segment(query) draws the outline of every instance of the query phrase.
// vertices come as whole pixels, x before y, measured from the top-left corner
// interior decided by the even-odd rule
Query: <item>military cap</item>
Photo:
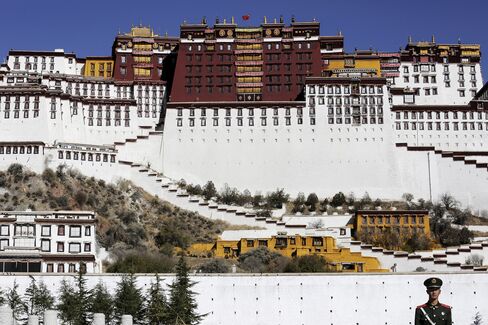
[[[439,288],[441,287],[443,283],[441,279],[433,277],[431,278],[429,278],[424,281],[424,285],[429,289],[430,288]]]

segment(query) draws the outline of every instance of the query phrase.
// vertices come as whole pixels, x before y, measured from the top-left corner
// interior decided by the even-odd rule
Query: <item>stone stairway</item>
[[[488,171],[488,151],[449,151],[437,149],[433,146],[413,146],[406,143],[396,143],[395,146],[400,148],[404,148],[408,151],[418,151],[431,152],[444,158],[450,158],[454,161],[462,162],[466,165],[470,165],[476,168],[483,169]]]
[[[350,244],[351,251],[360,252],[365,256],[370,256],[378,258],[383,268],[389,268],[396,264],[396,272],[414,272],[419,266],[428,271],[445,272],[471,271],[484,272],[488,271],[488,266],[476,267],[465,263],[466,259],[473,254],[479,255],[484,258],[485,264],[488,259],[488,241],[444,249],[429,251],[422,251],[411,253],[400,251],[395,251],[387,250],[381,247],[374,247],[373,245],[361,243],[360,241],[351,241]]]

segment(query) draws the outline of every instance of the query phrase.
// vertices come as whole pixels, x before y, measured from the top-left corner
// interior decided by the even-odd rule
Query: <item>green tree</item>
[[[107,324],[111,324],[113,320],[114,312],[114,302],[112,297],[108,291],[105,285],[100,281],[92,290],[90,298],[90,309],[92,313],[101,313],[105,314],[106,322]]]
[[[28,307],[26,302],[22,298],[18,292],[18,283],[14,280],[13,287],[7,291],[7,301],[10,308],[12,309],[15,320],[22,322],[26,321],[28,312]]]
[[[170,285],[169,314],[168,323],[178,325],[182,324],[189,325],[195,325],[200,323],[204,316],[196,313],[197,305],[195,298],[196,293],[190,289],[197,283],[190,280],[189,275],[189,269],[183,256],[181,256],[176,266],[176,280]]]
[[[345,195],[341,192],[338,192],[338,193],[334,195],[332,199],[330,204],[334,207],[338,207],[343,205],[346,203],[346,199]]]
[[[169,308],[167,300],[163,289],[161,284],[161,280],[158,274],[156,274],[156,280],[152,283],[147,296],[147,303],[145,312],[146,316],[146,320],[149,325],[167,324],[169,319]]]
[[[290,195],[286,194],[283,188],[279,189],[275,191],[267,194],[266,199],[266,205],[271,209],[281,209],[283,205],[284,204],[288,202],[289,196]]]
[[[143,300],[143,296],[140,289],[136,286],[136,279],[134,274],[128,274],[122,276],[121,280],[117,284],[116,292],[114,302],[115,312],[115,316],[118,321],[120,321],[122,315],[133,315],[134,324],[143,324],[144,316]]]
[[[319,202],[318,196],[314,193],[310,193],[307,198],[306,202],[305,203],[309,209],[309,211],[315,211]]]
[[[3,290],[0,289],[0,306],[5,304],[6,302],[5,294]]]
[[[31,281],[25,292],[25,300],[28,306],[28,313],[32,315],[39,315],[43,314],[47,310],[52,309],[54,305],[54,298],[52,294],[47,287],[42,281],[37,283],[35,278],[30,275]]]
[[[66,323],[73,325],[87,325],[91,323],[90,302],[91,291],[87,287],[87,281],[84,273],[80,271],[74,277],[74,285],[69,284],[67,281],[63,280],[60,290],[58,309],[60,313],[60,318]]]
[[[72,324],[72,320],[75,318],[76,312],[75,308],[76,304],[76,298],[74,292],[74,287],[67,281],[62,279],[61,286],[59,292],[57,309],[58,309],[60,318],[63,322],[68,324]]]
[[[202,190],[202,193],[204,197],[206,200],[210,200],[212,197],[216,197],[217,195],[218,194],[214,184],[212,181],[208,181],[205,185]]]
[[[293,207],[292,212],[295,213],[299,212],[302,213],[305,211],[306,207],[305,203],[307,202],[303,193],[298,193],[298,194],[294,201],[293,202]]]

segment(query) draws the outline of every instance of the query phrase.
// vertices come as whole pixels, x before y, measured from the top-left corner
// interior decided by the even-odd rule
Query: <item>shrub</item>
[[[172,271],[174,266],[174,262],[173,259],[165,255],[153,253],[132,252],[124,257],[118,260],[107,268],[107,272],[116,273],[168,273]]]
[[[50,184],[54,183],[56,179],[56,175],[52,169],[48,168],[47,168],[43,171],[42,176],[42,178],[45,182]]]
[[[290,259],[276,252],[269,251],[266,247],[263,246],[252,250],[239,256],[238,260],[241,269],[251,272],[256,273],[278,273],[283,272]]]
[[[206,200],[210,200],[213,197],[217,196],[217,191],[212,181],[208,181],[203,188],[202,193],[204,197]]]
[[[306,202],[305,203],[311,212],[316,210],[316,207],[319,202],[318,196],[314,193],[310,193],[307,198]]]
[[[478,266],[482,266],[483,265],[484,257],[478,254],[472,254],[466,258],[465,263],[468,265]]]
[[[326,265],[326,261],[323,256],[312,254],[314,255],[306,255],[294,258],[287,265],[284,271],[289,273],[293,272],[294,273],[301,272],[305,273],[316,272],[327,272]]]
[[[228,273],[229,271],[229,266],[224,260],[220,259],[211,259],[200,266],[198,270],[203,273]]]
[[[289,195],[285,193],[284,189],[282,188],[283,189],[278,189],[275,191],[267,194],[266,199],[266,204],[269,208],[274,209],[281,209],[284,203],[288,202],[289,196]]]

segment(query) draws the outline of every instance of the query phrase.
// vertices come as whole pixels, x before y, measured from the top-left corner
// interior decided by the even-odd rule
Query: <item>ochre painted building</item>
[[[113,73],[114,61],[111,56],[105,57],[90,56],[86,58],[85,65],[83,71],[83,75],[89,77],[94,77],[111,78],[113,77]]]
[[[235,231],[234,237],[226,235],[231,231],[226,231],[220,239],[218,239],[211,249],[214,256],[220,258],[235,258],[252,250],[261,247],[265,247],[272,251],[276,252],[288,257],[296,257],[314,254],[322,256],[326,259],[328,269],[332,271],[341,272],[387,272],[381,268],[379,261],[373,257],[366,257],[357,252],[351,252],[349,248],[337,248],[334,237],[326,236],[320,236],[291,234],[289,235],[284,232],[279,232],[271,237],[267,231],[262,231],[262,235],[258,235],[261,231],[255,231],[256,235],[251,237],[248,236],[237,239],[239,231]],[[199,251],[201,253],[204,246],[197,244],[190,249],[190,253]]]
[[[385,231],[387,229],[391,229],[401,235],[409,233],[423,233],[428,236],[430,236],[430,232],[429,215],[427,210],[397,210],[393,211],[379,210],[358,210],[356,213],[355,224],[354,228],[357,235],[358,234],[364,231],[373,233]]]

